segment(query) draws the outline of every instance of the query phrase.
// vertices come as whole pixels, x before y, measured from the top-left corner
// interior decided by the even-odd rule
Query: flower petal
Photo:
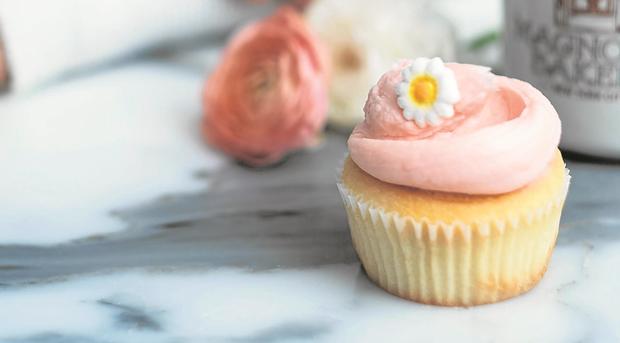
[[[434,110],[428,110],[426,114],[426,119],[432,127],[433,126],[438,126],[441,122],[442,121]]]
[[[405,96],[400,96],[397,98],[397,102],[399,106],[399,107],[403,109],[412,108],[411,104]]]
[[[396,88],[396,93],[401,96],[406,95],[408,91],[409,87],[409,83],[405,82],[402,82],[398,84]]]
[[[415,111],[413,108],[409,107],[409,108],[404,109],[403,116],[408,120],[413,120],[415,117]]]
[[[413,75],[413,71],[411,67],[406,67],[408,68],[404,68],[401,73],[403,80],[406,82],[410,81]]]
[[[411,68],[413,74],[416,75],[424,72],[427,68],[430,61],[430,59],[422,57],[418,58],[416,58],[408,69]]]
[[[414,120],[416,124],[419,128],[425,128],[426,126],[425,114],[424,110],[417,108],[414,111]]]
[[[457,83],[453,80],[446,79],[441,81],[440,84],[438,98],[440,100],[449,103],[454,104],[460,100],[460,94]]]
[[[440,116],[438,117],[447,118],[452,117],[454,114],[454,109],[452,105],[444,102],[438,101],[437,101],[433,107],[434,111]]]
[[[419,120],[415,118],[414,117],[414,121],[417,126],[421,129],[425,128],[426,127],[426,123],[425,120]]]
[[[425,71],[430,74],[435,76],[439,76],[446,67],[445,67],[444,63],[440,57],[435,57],[430,60],[430,61],[427,66]]]

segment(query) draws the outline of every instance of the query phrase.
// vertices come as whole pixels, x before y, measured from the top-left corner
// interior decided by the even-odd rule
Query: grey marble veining
[[[341,201],[335,186],[336,169],[345,152],[345,137],[330,133],[326,142],[314,152],[303,152],[292,156],[279,166],[266,169],[252,169],[236,164],[229,164],[209,175],[198,172],[196,176],[210,178],[209,191],[189,194],[167,195],[150,203],[131,209],[120,209],[114,213],[127,224],[129,230],[103,237],[95,237],[53,247],[9,246],[0,248],[0,283],[6,285],[34,282],[47,278],[65,277],[72,274],[127,267],[176,267],[193,266],[218,267],[225,266],[250,268],[255,270],[294,267],[306,267],[336,263],[350,263],[355,261]]]

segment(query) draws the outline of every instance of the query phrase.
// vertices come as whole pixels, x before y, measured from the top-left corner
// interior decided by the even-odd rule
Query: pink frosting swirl
[[[376,178],[386,182],[428,190],[472,194],[497,194],[510,192],[526,185],[541,176],[553,158],[559,142],[561,125],[557,114],[547,98],[529,84],[518,80],[494,75],[488,68],[472,65],[448,63],[447,67],[454,72],[462,99],[455,104],[455,115],[445,120],[438,126],[417,127],[414,122],[405,119],[396,99],[395,85],[402,81],[401,70],[412,62],[402,61],[384,75],[370,91],[364,110],[366,115],[365,120],[356,127],[348,141],[350,156],[359,167]]]

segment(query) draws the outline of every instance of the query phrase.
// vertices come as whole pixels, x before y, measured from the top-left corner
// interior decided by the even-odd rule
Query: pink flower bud
[[[224,52],[220,63],[207,81],[204,93],[204,118],[203,131],[209,143],[243,162],[255,166],[267,165],[279,161],[287,152],[312,145],[325,122],[327,106],[327,68],[324,50],[320,43],[310,31],[300,15],[293,8],[285,6],[281,8],[272,16],[244,28],[234,37]]]

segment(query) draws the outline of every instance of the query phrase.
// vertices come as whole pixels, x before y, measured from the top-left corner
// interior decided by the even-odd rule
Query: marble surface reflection
[[[562,220],[559,240],[548,271],[540,284],[528,294],[504,302],[472,308],[443,308],[417,304],[394,297],[371,284],[361,269],[351,245],[345,216],[335,184],[335,170],[345,153],[346,136],[328,131],[322,145],[311,151],[296,154],[277,167],[255,170],[233,163],[203,147],[197,135],[170,149],[167,158],[159,160],[160,148],[146,168],[167,166],[162,175],[155,173],[128,179],[121,187],[134,187],[142,194],[136,199],[120,188],[114,201],[92,202],[102,211],[82,220],[81,225],[105,228],[106,223],[117,223],[113,230],[85,231],[69,240],[52,240],[39,244],[16,239],[2,241],[0,247],[0,341],[5,342],[388,342],[615,342],[620,340],[620,277],[617,272],[620,261],[620,164],[568,160],[573,180]],[[122,87],[130,79],[163,74],[175,90],[168,102],[157,100],[155,105],[186,102],[191,87],[198,86],[201,78],[165,65],[127,67],[104,87]],[[199,117],[199,106],[179,110],[191,113],[169,138],[192,132],[192,125]],[[119,151],[135,146],[135,139],[93,142],[103,148],[116,144]],[[46,230],[45,221],[19,227],[22,235],[35,235]],[[60,227],[72,212],[88,211],[91,207],[58,209]],[[108,168],[109,158],[91,160],[93,170]],[[100,180],[124,178],[124,174],[114,169],[111,176],[101,173]],[[161,114],[148,118],[166,126],[170,119]],[[3,197],[27,199],[14,188]],[[72,195],[59,193],[57,199],[73,204]],[[174,143],[153,138],[155,148]],[[84,100],[85,105],[97,105],[99,100]],[[148,140],[148,131],[138,130],[144,139]],[[172,157],[184,150],[189,151],[186,156]],[[0,231],[11,229],[5,221]],[[0,178],[6,179],[6,172],[0,169]],[[93,197],[109,193],[96,191]],[[30,207],[33,216],[39,208]]]

